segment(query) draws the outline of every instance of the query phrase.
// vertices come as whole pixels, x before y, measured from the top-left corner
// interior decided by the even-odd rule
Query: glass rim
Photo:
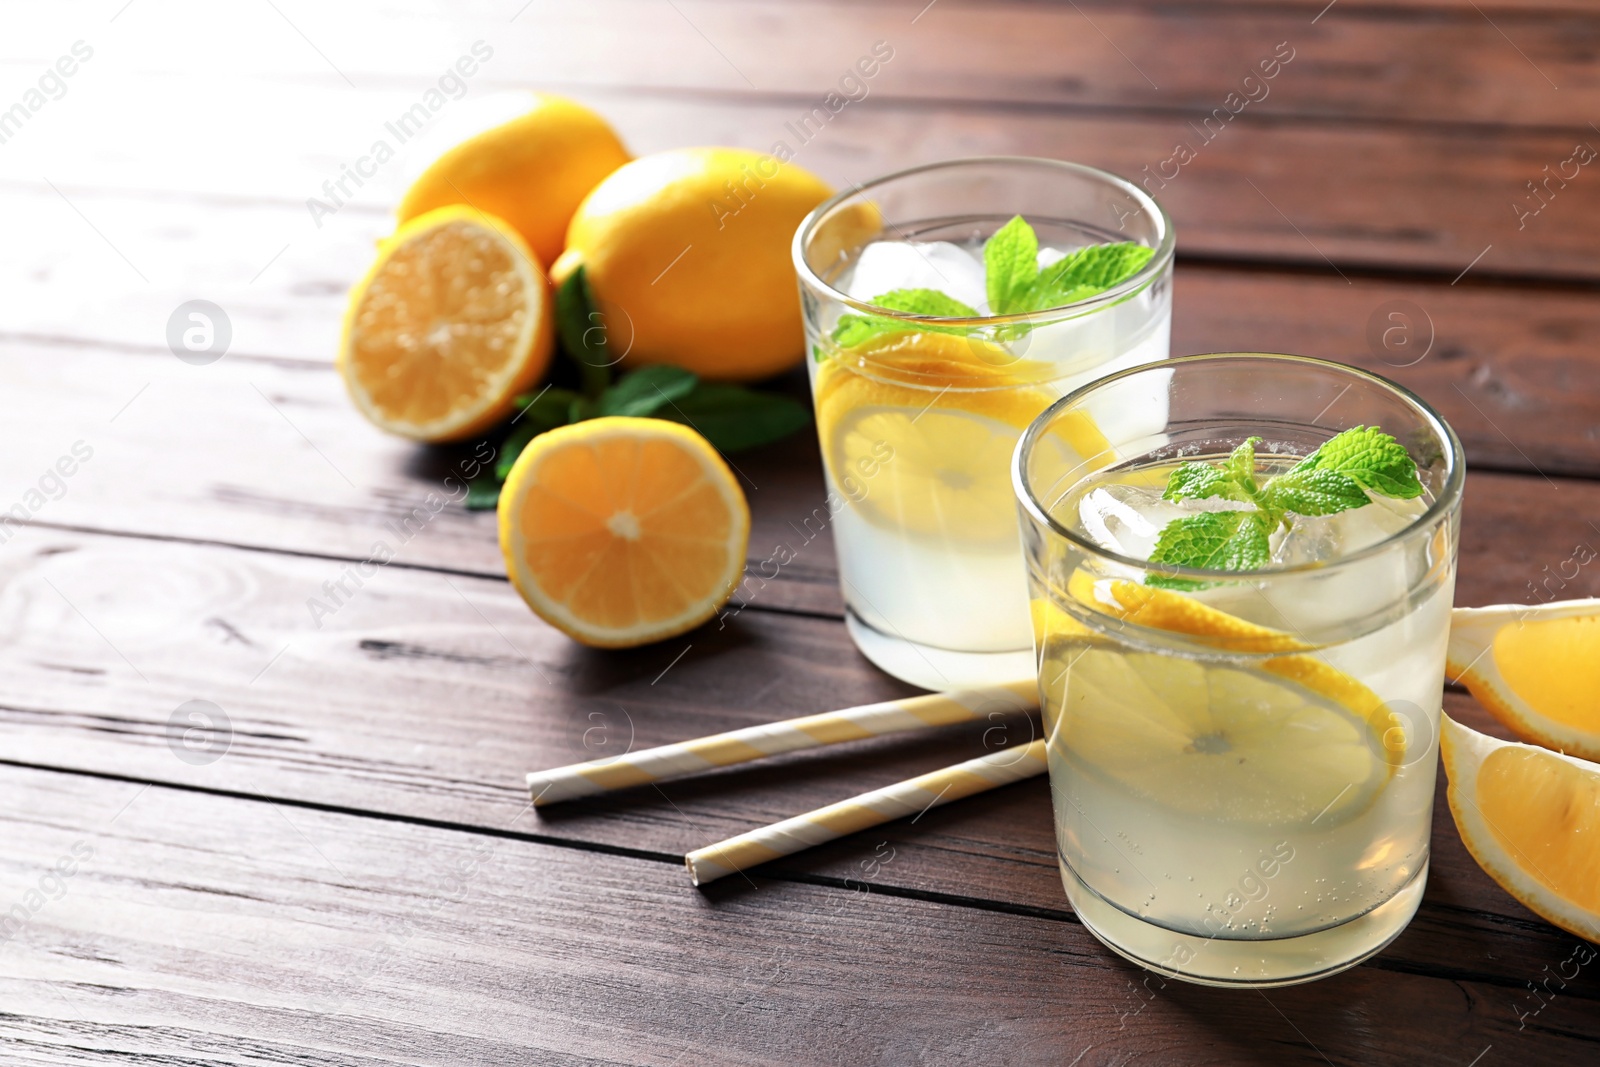
[[[1239,582],[1261,577],[1279,578],[1316,572],[1328,573],[1389,551],[1421,530],[1433,528],[1460,503],[1464,490],[1465,456],[1456,433],[1431,405],[1405,386],[1370,371],[1319,358],[1280,353],[1246,352],[1216,352],[1187,355],[1129,368],[1082,385],[1045,408],[1020,437],[1012,459],[1012,493],[1029,516],[1056,535],[1068,540],[1088,556],[1145,571],[1158,571],[1162,576],[1208,582]],[[1254,360],[1258,359],[1309,366],[1343,374],[1392,393],[1419,415],[1443,444],[1446,469],[1443,486],[1426,511],[1399,530],[1370,545],[1337,559],[1238,571],[1159,564],[1114,552],[1067,528],[1052,515],[1035,494],[1025,472],[1025,461],[1042,433],[1058,414],[1098,389],[1137,374],[1163,371],[1181,365],[1228,360]]]
[[[1042,157],[994,155],[958,158],[917,165],[886,174],[836,193],[808,213],[797,229],[791,246],[793,263],[802,285],[821,291],[825,296],[859,313],[892,319],[910,324],[979,329],[993,326],[1058,320],[1065,310],[1081,315],[1121,301],[1143,289],[1165,271],[1175,256],[1175,233],[1172,219],[1158,201],[1139,186],[1115,174],[1089,165]],[[848,296],[813,271],[805,255],[810,235],[818,224],[837,207],[866,192],[903,179],[941,170],[989,164],[1000,164],[1055,170],[1090,178],[1123,191],[1159,220],[1161,237],[1150,260],[1137,273],[1112,288],[1082,300],[1032,312],[970,317],[948,317],[917,315],[883,307]]]

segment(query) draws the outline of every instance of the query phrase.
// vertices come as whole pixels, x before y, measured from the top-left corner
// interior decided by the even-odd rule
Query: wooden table
[[[1322,983],[1260,994],[1166,985],[1113,958],[1073,919],[1057,877],[1045,783],[1032,780],[695,891],[680,866],[685,849],[982,751],[979,730],[853,746],[534,815],[519,783],[527,770],[909,691],[863,662],[845,637],[829,537],[816,537],[730,624],[627,653],[585,651],[531,617],[502,576],[491,515],[428,504],[461,455],[386,439],[353,413],[330,366],[344,293],[390,225],[399,163],[345,189],[334,211],[309,211],[478,40],[493,48],[464,91],[540,86],[568,93],[609,114],[636,153],[700,142],[771,148],[881,40],[894,54],[796,153],[796,161],[840,184],[920,161],[992,152],[1062,156],[1157,180],[1179,230],[1174,352],[1250,349],[1321,355],[1393,375],[1435,404],[1462,434],[1470,459],[1458,603],[1475,604],[1600,594],[1600,454],[1600,168],[1568,161],[1600,140],[1600,20],[1584,0],[1353,0],[1124,3],[639,0],[348,3],[108,0],[6,12],[0,108],[25,105],[0,142],[2,508],[25,520],[0,527],[0,1061],[196,1063],[1593,1064],[1600,1055],[1600,967],[1571,968],[1576,941],[1521,908],[1473,865],[1439,799],[1428,895],[1410,929],[1376,960]],[[739,458],[755,517],[753,560],[796,534],[824,491],[808,438]],[[173,358],[168,317],[195,298],[221,306],[232,328],[225,358],[201,365]],[[1467,694],[1449,690],[1449,713],[1498,734]],[[307,607],[342,580],[348,593],[325,618]],[[397,558],[362,574],[379,541]]]

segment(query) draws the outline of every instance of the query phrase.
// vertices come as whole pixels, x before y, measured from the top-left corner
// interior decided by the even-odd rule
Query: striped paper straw
[[[527,775],[526,780],[534,806],[538,806],[693,774],[787,752],[954,723],[978,720],[996,712],[1030,710],[1038,707],[1037,682],[1032,678],[998,687],[928,695],[881,702],[756,726]]]
[[[696,887],[779,857],[790,855],[849,834],[1046,772],[1046,740],[1039,739],[1020,747],[1009,748],[845,800],[687,853],[684,862]]]

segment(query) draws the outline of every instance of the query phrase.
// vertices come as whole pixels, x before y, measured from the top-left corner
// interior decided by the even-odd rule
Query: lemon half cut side
[[[553,309],[542,267],[519,235],[500,219],[462,205],[437,209],[408,222],[381,245],[378,260],[352,291],[336,365],[357,408],[379,428],[416,440],[435,442],[460,440],[488,430],[511,414],[516,396],[533,386],[549,364],[553,343]]]

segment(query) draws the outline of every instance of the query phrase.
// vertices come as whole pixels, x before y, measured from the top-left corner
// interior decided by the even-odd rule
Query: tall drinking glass
[[[1113,950],[1153,970],[1205,984],[1270,986],[1308,980],[1352,966],[1396,937],[1416,910],[1426,881],[1438,734],[1464,472],[1459,441],[1437,414],[1413,394],[1381,378],[1340,365],[1294,356],[1232,354],[1186,357],[1109,376],[1059,400],[1028,429],[1015,453],[1014,484],[1022,515],[1060,867],[1067,894],[1082,922]],[[1208,511],[1220,519],[1252,505],[1226,498],[1167,501],[1168,475],[1183,461],[1220,461],[1254,437],[1256,484],[1282,473],[1340,431],[1373,426],[1396,439],[1417,465],[1422,494],[1402,500],[1366,488],[1367,501],[1317,516],[1298,514],[1271,534],[1271,560],[1255,571],[1209,570],[1148,562],[1157,539],[1170,521]],[[1095,420],[1108,441],[1102,454],[1066,462],[1054,439],[1084,420]]]
[[[864,655],[893,675],[930,689],[963,688],[1027,678],[1033,669],[1027,595],[1009,481],[1010,458],[1022,430],[1049,404],[1097,375],[1166,358],[1169,348],[1173,229],[1164,211],[1140,187],[1090,167],[1043,159],[991,158],[946,162],[882,177],[825,202],[803,222],[794,240],[818,429],[829,492],[826,506],[805,523],[807,529],[832,524],[849,631]],[[1028,314],[986,315],[983,243],[1017,214],[1037,231],[1042,266],[1089,245],[1133,241],[1154,250],[1143,269],[1110,289],[1077,301]],[[980,313],[975,317],[907,313],[871,303],[886,293],[913,289],[936,290]],[[1065,449],[1096,451],[1102,443],[1096,426],[1085,423],[1060,439]]]

